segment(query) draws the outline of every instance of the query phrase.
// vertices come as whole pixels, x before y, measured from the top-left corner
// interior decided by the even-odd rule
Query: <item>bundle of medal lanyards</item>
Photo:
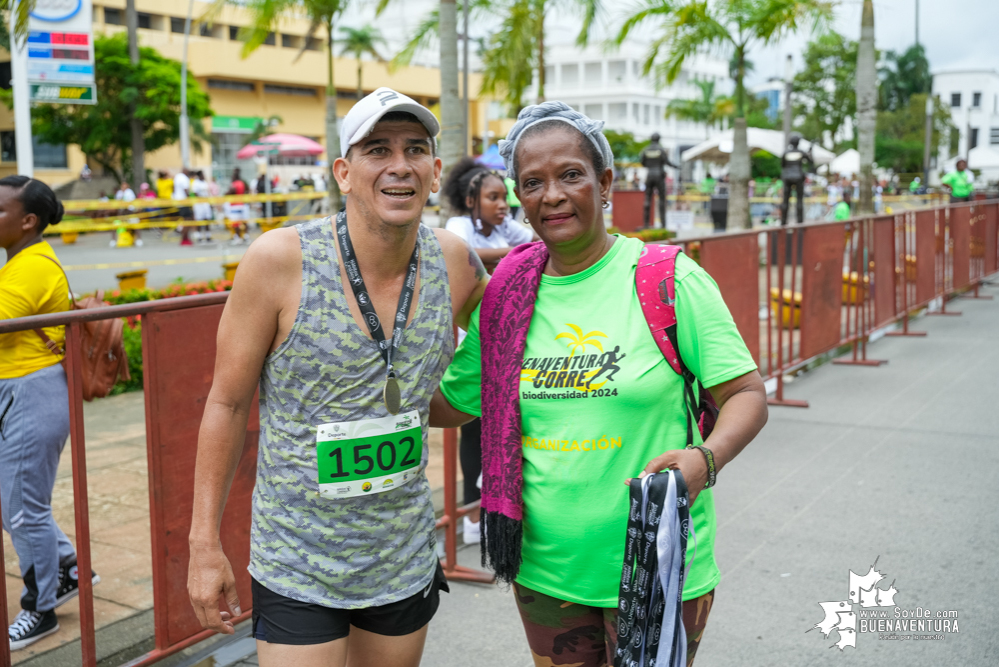
[[[613,667],[686,667],[686,635],[682,621],[682,594],[686,571],[684,564],[689,533],[693,537],[693,528],[690,523],[687,487],[680,471],[670,470],[630,481],[630,509],[618,610],[618,637]]]

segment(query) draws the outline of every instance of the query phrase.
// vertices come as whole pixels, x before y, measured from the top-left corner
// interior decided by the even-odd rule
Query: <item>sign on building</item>
[[[97,95],[95,80],[95,68],[92,26],[92,0],[38,0],[30,16],[27,50],[27,69],[31,102],[82,104],[95,104]]]

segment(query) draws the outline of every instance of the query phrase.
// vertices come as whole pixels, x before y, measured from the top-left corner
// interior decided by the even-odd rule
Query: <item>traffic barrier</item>
[[[146,285],[146,277],[148,273],[148,269],[137,269],[139,270],[127,271],[116,274],[119,284],[119,290],[123,292],[134,289],[145,289]]]
[[[933,315],[960,315],[947,307],[952,298],[992,298],[978,293],[980,285],[999,270],[999,202],[990,200],[842,221],[719,234],[679,243],[714,278],[764,379],[773,383],[772,405],[807,407],[807,401],[785,399],[783,378],[822,356],[849,346],[849,353],[833,362],[841,364],[876,366],[886,362],[867,357],[867,345],[873,333],[899,323],[899,329],[885,332],[890,336],[925,336],[925,332],[909,330],[912,316],[924,310]]]
[[[976,202],[892,215],[714,235],[683,243],[689,253],[711,274],[764,378],[776,383],[772,405],[807,407],[807,401],[784,398],[784,376],[807,365],[817,357],[850,345],[853,352],[837,362],[875,366],[883,362],[867,358],[867,345],[873,332],[901,322],[900,335],[922,335],[908,330],[910,316],[940,301],[940,314],[959,315],[945,309],[949,299],[962,295],[981,298],[977,288],[999,269],[999,201]],[[187,596],[186,578],[196,442],[204,405],[213,379],[217,327],[228,293],[215,293],[1,321],[0,333],[67,324],[70,431],[78,564],[83,573],[91,568],[85,434],[83,421],[81,367],[77,344],[82,322],[128,316],[142,317],[147,450],[149,474],[155,640],[153,650],[127,664],[132,667],[152,664],[210,636],[196,621]],[[222,522],[222,540],[233,566],[245,611],[237,622],[250,616],[248,558],[250,497],[255,475],[255,455],[259,434],[258,407],[255,398],[242,453]],[[444,434],[445,509],[436,526],[445,530],[445,571],[452,580],[490,582],[492,575],[457,565],[457,521],[479,504],[457,507],[457,431],[449,428]],[[82,665],[96,666],[93,590],[89,577],[82,577],[79,594]],[[767,304],[771,294],[787,295],[781,302],[796,305],[797,316],[787,318]],[[5,586],[0,588],[0,627],[8,624]],[[9,645],[0,641],[0,667],[11,667]],[[848,281],[844,299],[844,274]]]

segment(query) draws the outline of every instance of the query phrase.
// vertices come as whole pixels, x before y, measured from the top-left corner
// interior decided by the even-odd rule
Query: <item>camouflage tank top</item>
[[[425,472],[428,456],[429,402],[454,352],[451,300],[444,255],[432,230],[419,226],[420,259],[418,303],[393,361],[400,384],[403,412],[417,410],[422,421],[423,452],[416,478],[401,486],[371,496],[331,499],[318,495],[316,435],[318,425],[388,416],[381,394],[387,370],[377,343],[366,335],[349,311],[336,255],[333,219],[327,218],[297,225],[302,253],[302,292],[295,322],[285,341],[265,359],[260,385],[260,437],[251,531],[250,574],[266,588],[292,599],[334,608],[351,609],[384,605],[411,597],[431,582],[436,566],[435,520],[430,487]]]

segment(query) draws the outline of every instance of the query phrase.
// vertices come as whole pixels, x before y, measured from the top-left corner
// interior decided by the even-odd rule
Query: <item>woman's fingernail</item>
[[[237,617],[242,615],[241,609],[239,605],[234,606],[234,612]]]

